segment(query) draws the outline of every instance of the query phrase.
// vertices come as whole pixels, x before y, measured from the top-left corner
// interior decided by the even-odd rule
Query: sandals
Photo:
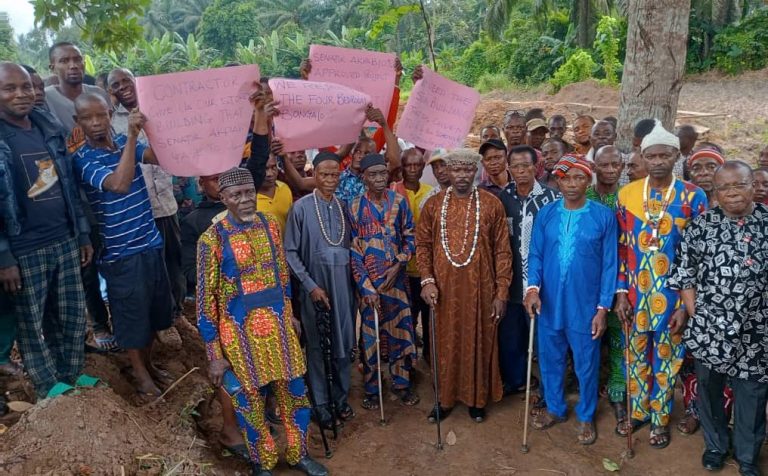
[[[611,407],[612,405],[614,411],[614,415],[616,419],[616,424],[615,431],[617,435],[626,436],[626,433],[622,434],[621,432],[626,428],[627,416],[628,418],[627,411],[625,404],[621,402],[611,402]]]
[[[644,420],[638,420],[633,418],[620,423],[618,423],[615,429],[615,433],[620,436],[626,437],[629,432],[634,433],[650,423],[650,419]]]
[[[670,432],[668,426],[654,426],[652,425],[649,443],[650,443],[650,446],[656,449],[664,449],[669,445],[671,438]]]
[[[400,398],[401,404],[408,406],[413,406],[419,403],[420,397],[414,392],[409,388],[407,389],[394,389],[393,392]]]
[[[565,417],[558,417],[552,414],[547,411],[544,411],[533,418],[532,424],[533,428],[540,430],[545,430],[550,428],[557,424],[565,422],[568,419]]]
[[[537,394],[535,395],[531,395],[531,409],[529,414],[534,417],[546,412],[547,407],[544,398]]]
[[[680,422],[676,426],[677,430],[682,434],[687,436],[692,435],[698,430],[700,424],[698,419],[691,412],[686,412],[686,414]]]
[[[346,404],[338,411],[339,417],[342,421],[348,421],[354,418],[356,415],[353,409],[349,404]]]
[[[578,428],[578,434],[577,439],[579,444],[584,445],[591,445],[595,443],[597,436],[596,428],[593,422],[580,422]]]
[[[515,388],[504,386],[504,395],[506,396],[510,395],[523,394],[525,393],[527,388],[525,384]],[[539,379],[535,376],[531,376],[531,383],[530,388],[532,392],[538,389],[540,384]]]
[[[367,410],[379,410],[379,400],[378,395],[370,394],[366,394],[366,395],[361,404],[361,407]]]

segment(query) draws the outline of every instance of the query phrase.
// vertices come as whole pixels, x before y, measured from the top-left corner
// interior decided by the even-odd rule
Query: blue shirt
[[[99,148],[94,148],[87,143],[75,152],[75,167],[86,187],[86,194],[95,213],[103,245],[99,260],[103,262],[112,262],[144,251],[162,246],[162,238],[155,224],[147,190],[139,164],[147,147],[137,142],[136,150],[134,178],[127,194],[121,194],[103,189],[105,179],[114,172],[118,165],[127,140],[126,135],[120,134],[114,137],[115,151]]]
[[[565,209],[563,200],[559,199],[541,209],[535,217],[528,259],[528,285],[541,287],[539,293],[541,301],[540,322],[550,328],[556,330],[568,329],[579,333],[590,334],[592,318],[597,313],[597,305],[610,309],[616,289],[615,277],[618,271],[618,227],[616,217],[610,209],[589,199],[582,208],[575,210]]]
[[[362,177],[353,173],[349,167],[340,174],[339,184],[335,193],[336,197],[346,205],[349,206],[354,199],[364,194],[366,190],[365,184],[362,179]]]

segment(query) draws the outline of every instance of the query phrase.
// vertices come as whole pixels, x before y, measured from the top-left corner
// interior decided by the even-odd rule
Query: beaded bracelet
[[[422,287],[428,284],[436,284],[436,282],[435,278],[426,278],[422,280],[421,281],[420,283]]]

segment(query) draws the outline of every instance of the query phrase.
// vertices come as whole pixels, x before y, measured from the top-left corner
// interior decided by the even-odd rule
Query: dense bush
[[[592,77],[598,68],[598,66],[587,51],[579,49],[567,59],[567,60],[555,73],[550,82],[554,87],[556,91],[567,85],[586,80]]]
[[[768,9],[762,9],[757,11],[738,24],[727,27],[714,37],[713,52],[714,62],[718,69],[730,74],[736,74],[749,70],[761,69],[768,66]]]

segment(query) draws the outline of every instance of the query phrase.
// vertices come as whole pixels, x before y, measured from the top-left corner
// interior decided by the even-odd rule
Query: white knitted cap
[[[680,149],[680,145],[679,138],[674,134],[666,130],[658,119],[656,119],[654,128],[649,134],[644,137],[641,143],[641,151],[643,152],[648,148],[655,145],[664,145],[673,147],[678,150]]]

